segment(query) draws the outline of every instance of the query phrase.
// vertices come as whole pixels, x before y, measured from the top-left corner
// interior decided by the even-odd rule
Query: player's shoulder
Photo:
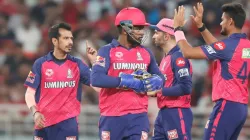
[[[172,53],[171,58],[172,65],[173,64],[179,66],[184,66],[186,64],[190,65],[190,63],[189,59],[188,59],[184,57],[182,52],[180,52],[182,51],[178,49],[177,51],[176,49],[176,51]]]
[[[48,61],[48,57],[49,56],[45,55],[41,57],[40,57],[35,60],[34,65],[41,65],[45,62]]]
[[[228,38],[223,39],[219,41],[215,42],[212,44],[217,51],[223,51],[221,50],[230,51],[236,50],[234,49],[239,45],[240,41],[241,38],[232,37],[228,37]]]
[[[142,45],[140,45],[139,48],[140,48],[147,51],[148,53],[152,55],[153,53],[150,48],[146,47]]]
[[[101,47],[100,47],[99,51],[108,51],[112,49],[112,48],[116,48],[115,47],[112,43],[110,43],[105,45]]]
[[[179,48],[177,51],[176,49],[176,51],[172,53],[171,58],[173,59],[182,58],[186,60],[189,60],[183,56],[183,54]]]
[[[72,55],[68,54],[67,59],[73,62],[78,63],[82,62],[82,60]]]

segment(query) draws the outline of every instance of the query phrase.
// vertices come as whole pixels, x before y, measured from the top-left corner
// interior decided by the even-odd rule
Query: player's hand
[[[95,62],[97,55],[97,50],[90,46],[89,45],[88,41],[86,41],[86,52],[87,56],[93,66],[94,61]]]
[[[204,9],[202,3],[197,3],[197,4],[196,8],[194,5],[193,7],[195,15],[196,16],[192,15],[191,16],[191,17],[193,21],[199,29],[201,27],[203,26],[203,22],[202,21]]]
[[[35,112],[34,117],[34,121],[36,126],[40,128],[44,128],[45,126],[45,120],[44,115],[43,115],[39,112]]]
[[[151,96],[155,95],[162,87],[163,86],[163,82],[162,77],[161,79],[158,75],[154,74],[149,78],[145,79],[144,78],[143,82],[145,86],[147,92],[148,92],[147,94]],[[154,93],[155,91],[156,93]]]
[[[161,91],[161,89],[154,91],[149,91],[148,90],[147,95],[152,97],[156,97],[157,93]]]
[[[131,89],[138,93],[145,93],[145,87],[143,81],[135,77],[134,75],[130,74],[122,73],[122,71],[119,75],[119,76],[121,79],[121,81],[118,87],[121,88],[128,89],[126,88]]]
[[[151,75],[151,74],[146,71],[147,70],[141,69],[137,69],[131,74],[135,76],[135,78],[137,78],[141,80],[146,79],[152,76]]]
[[[175,10],[174,19],[174,22],[173,27],[175,28],[179,27],[183,27],[184,26],[186,22],[184,17],[185,9],[183,5],[182,6],[178,6],[178,12],[176,8]]]

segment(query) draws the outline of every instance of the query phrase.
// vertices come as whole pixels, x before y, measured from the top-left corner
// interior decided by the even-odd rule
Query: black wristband
[[[183,31],[183,27],[179,26],[175,28],[174,27],[174,32],[179,31]]]
[[[198,28],[199,31],[202,32],[206,29],[205,23],[204,25],[203,23],[202,27]]]

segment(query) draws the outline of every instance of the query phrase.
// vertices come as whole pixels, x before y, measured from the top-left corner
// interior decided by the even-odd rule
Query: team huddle
[[[194,8],[195,15],[191,17],[207,44],[193,48],[187,41],[183,32],[185,7],[181,6],[177,8],[173,19],[162,18],[157,25],[151,25],[146,22],[145,15],[140,9],[133,7],[124,8],[116,15],[115,24],[120,35],[110,43],[102,47],[98,51],[87,45],[87,54],[92,65],[91,69],[79,59],[69,55],[73,45],[73,36],[71,30],[71,26],[66,23],[60,23],[51,27],[49,31],[49,37],[55,49],[46,55],[36,60],[25,82],[27,89],[25,96],[26,103],[33,115],[35,125],[34,140],[78,140],[78,118],[81,108],[82,84],[90,86],[99,93],[100,118],[98,127],[100,140],[149,140],[150,125],[147,112],[148,108],[148,96],[156,97],[159,110],[158,115],[155,121],[152,140],[192,140],[191,133],[193,118],[191,107],[192,75],[192,65],[189,59],[204,59],[213,60],[213,82],[212,99],[215,104],[204,130],[203,140],[237,140],[241,130],[247,118],[248,90],[247,86],[248,82],[250,58],[250,42],[241,30],[245,22],[246,14],[241,4],[235,3],[226,4],[222,6],[221,34],[227,36],[225,40],[218,41],[208,30],[202,21],[204,8],[200,2]],[[146,27],[152,28],[154,32],[152,38],[154,44],[165,52],[159,67],[151,50],[142,45]]]

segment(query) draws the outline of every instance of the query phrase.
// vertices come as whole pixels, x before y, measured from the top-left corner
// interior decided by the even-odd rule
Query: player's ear
[[[165,41],[169,40],[170,36],[168,33],[164,33],[164,40],[167,40]]]
[[[234,25],[234,22],[232,18],[230,18],[229,23],[230,21],[229,25]]]
[[[58,44],[58,40],[56,38],[52,38],[52,42],[54,46]]]

